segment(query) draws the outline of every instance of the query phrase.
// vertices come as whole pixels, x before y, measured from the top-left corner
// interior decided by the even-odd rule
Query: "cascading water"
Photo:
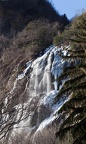
[[[16,87],[17,89],[17,83],[19,82],[27,76],[27,78],[29,73],[29,82],[26,83],[28,83],[26,86],[25,91],[27,95],[27,99],[23,104],[23,109],[24,107],[23,113],[21,110],[22,106],[21,103],[14,106],[17,112],[16,120],[22,117],[23,120],[15,124],[13,129],[18,132],[20,133],[26,129],[26,132],[28,127],[28,133],[34,130],[35,128],[35,134],[39,131],[41,131],[54,121],[57,117],[56,113],[57,113],[60,108],[68,101],[70,97],[64,96],[64,98],[60,98],[57,103],[54,104],[54,100],[57,95],[57,94],[66,80],[62,81],[58,81],[58,78],[61,74],[64,68],[68,66],[69,62],[63,60],[61,56],[62,55],[67,55],[67,51],[63,50],[63,47],[59,48],[58,48],[54,46],[50,46],[50,47],[46,49],[43,55],[38,57],[36,60],[29,61],[26,65],[27,66],[23,73],[18,75],[18,76],[16,79],[15,84],[10,94],[13,94],[13,90],[15,92]],[[27,117],[27,118],[24,119],[26,113],[29,113]],[[70,48],[70,46],[68,46],[65,48]],[[22,116],[21,116],[21,112],[24,115]],[[6,100],[7,102],[7,97]],[[29,105],[29,109],[28,107]],[[19,130],[18,128],[19,126]]]
[[[56,47],[53,46],[46,50],[46,51],[44,55],[38,58],[33,62],[31,68],[32,66],[32,70],[30,80],[30,84],[29,88],[30,92],[30,95],[35,96],[39,96],[41,94],[42,96],[44,92],[44,96],[48,94],[49,92],[53,90],[57,90],[58,84],[58,82],[56,80],[60,75],[61,74],[64,67],[65,63],[59,55],[59,49],[58,51]]]
[[[27,92],[29,97],[28,102],[31,106],[31,101],[34,101],[32,102],[37,103],[37,107],[36,112],[34,112],[30,121],[32,124],[33,118],[34,117],[35,117],[35,121],[33,125],[38,127],[40,126],[42,122],[43,127],[43,129],[46,125],[46,123],[44,122],[45,124],[45,126],[44,126],[43,122],[44,120],[45,122],[47,118],[47,126],[50,123],[55,119],[54,115],[55,111],[58,111],[59,107],[60,107],[64,104],[67,99],[68,98],[64,98],[64,99],[59,101],[55,106],[53,103],[54,99],[56,96],[58,92],[62,85],[63,85],[64,81],[62,83],[57,80],[57,79],[61,74],[64,68],[64,67],[68,65],[68,63],[61,58],[60,54],[63,55],[65,54],[65,51],[62,51],[62,48],[58,48],[54,46],[50,46],[52,47],[47,48],[42,56],[40,56],[35,60],[33,62],[29,63],[29,68],[30,70],[31,68],[30,79],[29,85],[27,88]],[[42,116],[40,112],[44,110],[42,109],[46,109],[46,113],[42,113]],[[22,75],[25,76],[24,72]],[[17,77],[21,77],[21,74],[20,76]],[[27,69],[28,71],[28,68],[26,68]],[[48,119],[49,117],[49,121]],[[43,108],[42,107],[43,105]]]

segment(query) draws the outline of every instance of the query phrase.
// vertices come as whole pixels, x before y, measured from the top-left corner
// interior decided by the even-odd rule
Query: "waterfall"
[[[32,64],[32,70],[30,80],[29,91],[30,89],[30,94],[32,97],[35,96],[43,95],[44,93],[44,96],[48,94],[49,93],[53,90],[57,90],[58,81],[57,83],[56,79],[61,75],[64,65],[65,65],[65,61],[63,61],[61,57],[59,55],[59,49],[57,49],[57,47],[52,46],[46,50],[46,51],[43,56],[38,57]]]
[[[63,98],[57,99],[59,100],[55,103],[54,104],[54,100],[58,93],[61,88],[66,80],[60,81],[59,82],[58,77],[62,74],[64,67],[67,67],[69,63],[63,59],[62,59],[61,55],[65,55],[68,53],[65,51],[63,51],[63,47],[59,48],[58,48],[54,46],[51,46],[45,50],[43,55],[39,56],[37,59],[30,61],[26,63],[26,69],[20,74],[18,74],[18,76],[15,81],[12,89],[10,93],[8,94],[13,95],[16,91],[17,89],[18,91],[18,86],[25,77],[27,77],[29,81],[30,82],[27,81],[28,84],[26,84],[25,93],[26,95],[27,93],[27,99],[23,104],[21,103],[14,105],[15,110],[17,114],[15,118],[16,120],[17,121],[21,116],[22,120],[23,121],[21,121],[15,125],[14,126],[14,130],[18,132],[18,133],[22,133],[22,131],[27,131],[27,127],[29,132],[28,133],[34,130],[35,128],[35,134],[37,133],[48,126],[50,124],[56,119],[58,114],[58,110],[68,101],[70,97],[64,96]],[[7,103],[7,99],[6,97],[5,103]],[[70,46],[66,47],[69,48],[69,47]],[[12,95],[11,97],[12,100]],[[23,107],[23,112],[22,110]],[[29,77],[28,75],[29,73]],[[18,128],[19,126],[19,130]]]
[[[64,80],[62,83],[57,80],[58,78],[61,74],[65,66],[66,66],[69,64],[65,61],[64,61],[60,55],[61,54],[66,55],[64,54],[68,52],[62,51],[62,47],[60,48],[58,48],[54,46],[51,46],[45,50],[43,55],[38,57],[38,58],[33,61],[28,62],[29,66],[26,69],[22,75],[18,75],[19,80],[20,79],[25,76],[25,71],[26,73],[27,69],[31,69],[30,76],[29,85],[27,88],[28,100],[27,104],[28,103],[31,105],[29,106],[33,105],[35,106],[32,106],[34,111],[32,117],[30,121],[29,119],[30,125],[31,126],[36,126],[38,127],[42,123],[44,128],[44,124],[46,121],[47,118],[47,125],[55,119],[55,116],[53,116],[55,113],[56,110],[57,112],[59,108],[67,101],[67,97],[63,98],[65,99],[60,99],[58,103],[55,106],[54,101],[54,100],[56,96],[59,91],[59,90],[62,86],[64,82]],[[44,113],[43,114],[44,108],[46,112]],[[34,120],[35,118],[35,122],[33,122]],[[37,108],[34,107],[37,106]],[[45,121],[44,123],[42,122]],[[42,111],[42,115],[41,113]],[[40,127],[42,127],[41,125]]]

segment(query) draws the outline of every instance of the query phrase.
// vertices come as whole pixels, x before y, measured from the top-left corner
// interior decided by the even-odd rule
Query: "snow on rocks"
[[[33,61],[30,61],[26,63],[26,68],[22,73],[18,75],[17,80],[20,80],[25,77],[25,76],[30,69],[32,62]]]
[[[21,132],[23,127],[28,127],[28,132],[30,128],[30,131],[33,130],[33,127],[37,127],[36,132],[36,133],[41,130],[48,126],[50,124],[55,120],[57,116],[56,113],[58,113],[58,110],[69,100],[68,97],[60,98],[56,104],[54,104],[54,100],[58,93],[61,88],[66,80],[60,81],[58,79],[60,75],[61,75],[64,68],[68,66],[68,62],[62,59],[61,55],[68,55],[68,53],[67,49],[71,48],[69,47],[71,46],[66,47],[66,49],[65,51],[62,45],[61,48],[58,48],[52,45],[44,51],[44,54],[40,56],[36,59],[34,61],[30,61],[26,63],[26,69],[20,74],[19,74],[14,83],[14,85],[10,93],[12,96],[12,94],[16,88],[17,86],[17,82],[24,78],[27,74],[28,73],[30,73],[29,85],[28,85],[26,90],[27,92],[28,97],[27,101],[23,104],[23,112],[22,121],[13,127],[17,130],[16,127],[22,129],[20,130]],[[40,106],[40,109],[42,105],[51,111],[49,115],[45,115],[45,113],[43,113],[43,119],[40,118],[40,113],[38,113],[38,109]],[[15,106],[15,109],[18,110],[18,113],[16,117],[16,120],[20,119],[22,111],[22,105],[19,105]],[[27,117],[27,112],[28,106],[30,107],[32,106],[31,101],[33,101],[33,107],[29,113],[27,119],[25,120],[24,118],[26,114]],[[33,118],[34,115],[35,117],[34,122],[37,118],[40,121],[37,120],[37,124],[35,121],[35,125],[31,127],[30,124]],[[5,103],[6,105],[8,100],[6,98]],[[30,70],[31,68],[31,72]],[[31,114],[31,118],[30,116]]]

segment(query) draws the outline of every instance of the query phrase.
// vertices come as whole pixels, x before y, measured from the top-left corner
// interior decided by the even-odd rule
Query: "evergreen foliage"
[[[72,61],[72,66],[70,63],[70,66],[65,69],[60,79],[68,75],[68,76],[70,79],[66,81],[64,85],[61,90],[57,96],[56,101],[61,96],[65,94],[67,96],[71,95],[71,99],[63,106],[59,112],[59,113],[63,113],[64,117],[68,116],[67,117],[62,125],[61,124],[60,131],[56,133],[57,138],[59,134],[62,135],[62,133],[63,133],[69,130],[72,134],[74,139],[73,144],[85,144],[86,140],[86,101],[86,12],[80,16],[74,19],[71,25],[68,30],[66,30],[69,41],[70,41],[71,49],[69,50],[70,56],[64,57],[65,58],[70,59],[71,63]]]

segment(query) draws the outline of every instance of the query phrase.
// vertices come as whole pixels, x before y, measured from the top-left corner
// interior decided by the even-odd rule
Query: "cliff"
[[[58,100],[55,100],[59,91],[64,84],[68,78],[66,77],[65,79],[61,81],[57,80],[61,75],[62,72],[64,68],[68,66],[71,62],[64,61],[61,57],[61,55],[66,55],[68,50],[70,46],[66,47],[67,50],[64,50],[63,47],[59,48],[58,48],[54,46],[51,46],[45,50],[43,55],[40,53],[37,59],[29,61],[26,64],[26,68],[20,73],[15,77],[14,81],[12,80],[16,72],[11,75],[10,79],[9,79],[6,87],[10,90],[7,92],[5,97],[3,101],[2,102],[2,112],[1,110],[2,123],[4,123],[1,127],[1,131],[0,136],[3,138],[5,135],[8,139],[8,142],[13,143],[17,138],[18,143],[21,142],[20,137],[21,136],[24,144],[24,141],[32,141],[29,143],[33,144],[37,143],[44,144],[50,143],[53,144],[56,138],[55,135],[57,129],[56,123],[58,126],[58,131],[63,122],[67,119],[67,115],[62,114],[64,115],[59,114],[60,109],[71,99],[71,95],[66,95],[59,97],[58,96]],[[70,137],[69,139],[67,143],[70,141]]]
[[[70,25],[65,30],[65,26],[70,23],[65,14],[61,16],[54,9],[51,4],[46,0],[1,0],[0,3],[0,144],[54,144],[85,144],[86,128],[86,62],[86,18],[86,13],[84,13],[80,16],[74,19]]]

